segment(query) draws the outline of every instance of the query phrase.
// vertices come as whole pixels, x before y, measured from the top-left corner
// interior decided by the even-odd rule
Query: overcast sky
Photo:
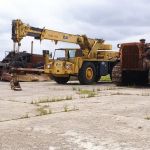
[[[89,37],[94,38],[103,38],[108,43],[113,44],[115,50],[116,49],[115,45],[120,42],[125,41],[137,41],[141,38],[146,38],[150,42],[150,0],[0,0],[0,61],[4,56],[4,52],[12,50],[13,44],[11,38],[11,21],[14,19],[20,19],[24,22],[36,27],[45,27],[49,29],[70,33],[77,34],[85,34]],[[62,47],[67,45],[59,43],[56,47],[53,42],[47,41],[43,41],[40,45],[40,42],[36,40],[34,43],[35,53],[42,53],[42,49],[53,49],[57,47]],[[26,38],[22,40],[22,50],[30,51],[30,41],[34,39],[31,38]],[[73,45],[68,45],[69,47]]]

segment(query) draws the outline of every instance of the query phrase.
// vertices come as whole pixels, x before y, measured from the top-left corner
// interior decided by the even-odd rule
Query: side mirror
[[[121,46],[121,44],[117,44],[117,47],[120,48]]]

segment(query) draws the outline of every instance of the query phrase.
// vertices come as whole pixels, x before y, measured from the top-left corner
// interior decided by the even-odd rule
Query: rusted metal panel
[[[141,60],[142,51],[141,44],[137,43],[125,43],[127,44],[122,44],[121,49],[121,59],[122,69],[125,70],[142,70],[142,58]]]
[[[44,74],[43,73],[39,75],[35,73],[36,74],[31,73],[27,73],[25,74],[18,74],[16,75],[19,82],[20,81],[26,82],[39,81],[50,81],[51,80],[49,76],[50,75]],[[1,77],[3,81],[11,81],[12,78],[10,73],[4,72],[6,73],[3,73]]]
[[[1,80],[6,81],[11,81],[12,78],[10,73],[6,72],[3,72],[1,76]]]
[[[44,57],[41,55],[34,54],[30,57],[32,57],[31,62],[34,63],[41,63],[39,62],[44,63]]]
[[[49,79],[48,75],[47,75],[40,77],[40,75],[44,73],[44,59],[43,55],[36,54],[32,54],[25,52],[19,52],[17,53],[13,52],[9,52],[7,56],[0,62],[0,74],[1,80],[8,81],[12,80],[11,79],[11,73],[14,72],[19,76],[21,81],[42,81],[49,80]],[[26,75],[29,74],[31,75]]]
[[[30,68],[12,68],[12,71],[19,72],[24,72],[29,73],[27,72],[32,72],[37,73],[35,72],[40,73],[44,73],[44,69]]]

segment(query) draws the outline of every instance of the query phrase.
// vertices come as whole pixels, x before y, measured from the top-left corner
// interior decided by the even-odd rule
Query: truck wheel
[[[119,61],[113,68],[112,70],[111,77],[113,83],[119,86],[120,85],[122,85],[122,74],[121,65]]]
[[[65,84],[69,81],[70,77],[54,77],[53,75],[53,78],[55,81],[56,82],[59,84]]]
[[[87,84],[85,85],[90,84],[91,84],[95,82],[96,72],[96,70],[94,64],[90,62],[86,62],[86,64],[85,62],[79,71],[79,73],[78,77],[80,84]]]

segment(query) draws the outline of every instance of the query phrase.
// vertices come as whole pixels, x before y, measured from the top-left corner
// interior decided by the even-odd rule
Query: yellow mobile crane
[[[43,54],[45,57],[45,66],[44,71],[52,76],[55,81],[60,84],[64,84],[68,82],[70,78],[70,76],[76,76],[81,84],[91,84],[98,81],[100,77],[105,75],[110,74],[110,77],[114,65],[115,65],[118,60],[119,56],[118,52],[112,51],[112,46],[109,44],[105,44],[103,39],[93,39],[89,38],[88,39],[86,35],[75,35],[56,31],[50,30],[43,28],[39,28],[33,27],[23,23],[21,20],[13,20],[12,23],[12,40],[20,46],[20,42],[24,37],[29,36],[33,37],[41,41],[42,40],[51,40],[55,42],[57,44],[58,41],[77,44],[81,48],[65,48],[57,49],[55,50],[53,58],[50,58],[49,51],[45,50],[44,49]]]

